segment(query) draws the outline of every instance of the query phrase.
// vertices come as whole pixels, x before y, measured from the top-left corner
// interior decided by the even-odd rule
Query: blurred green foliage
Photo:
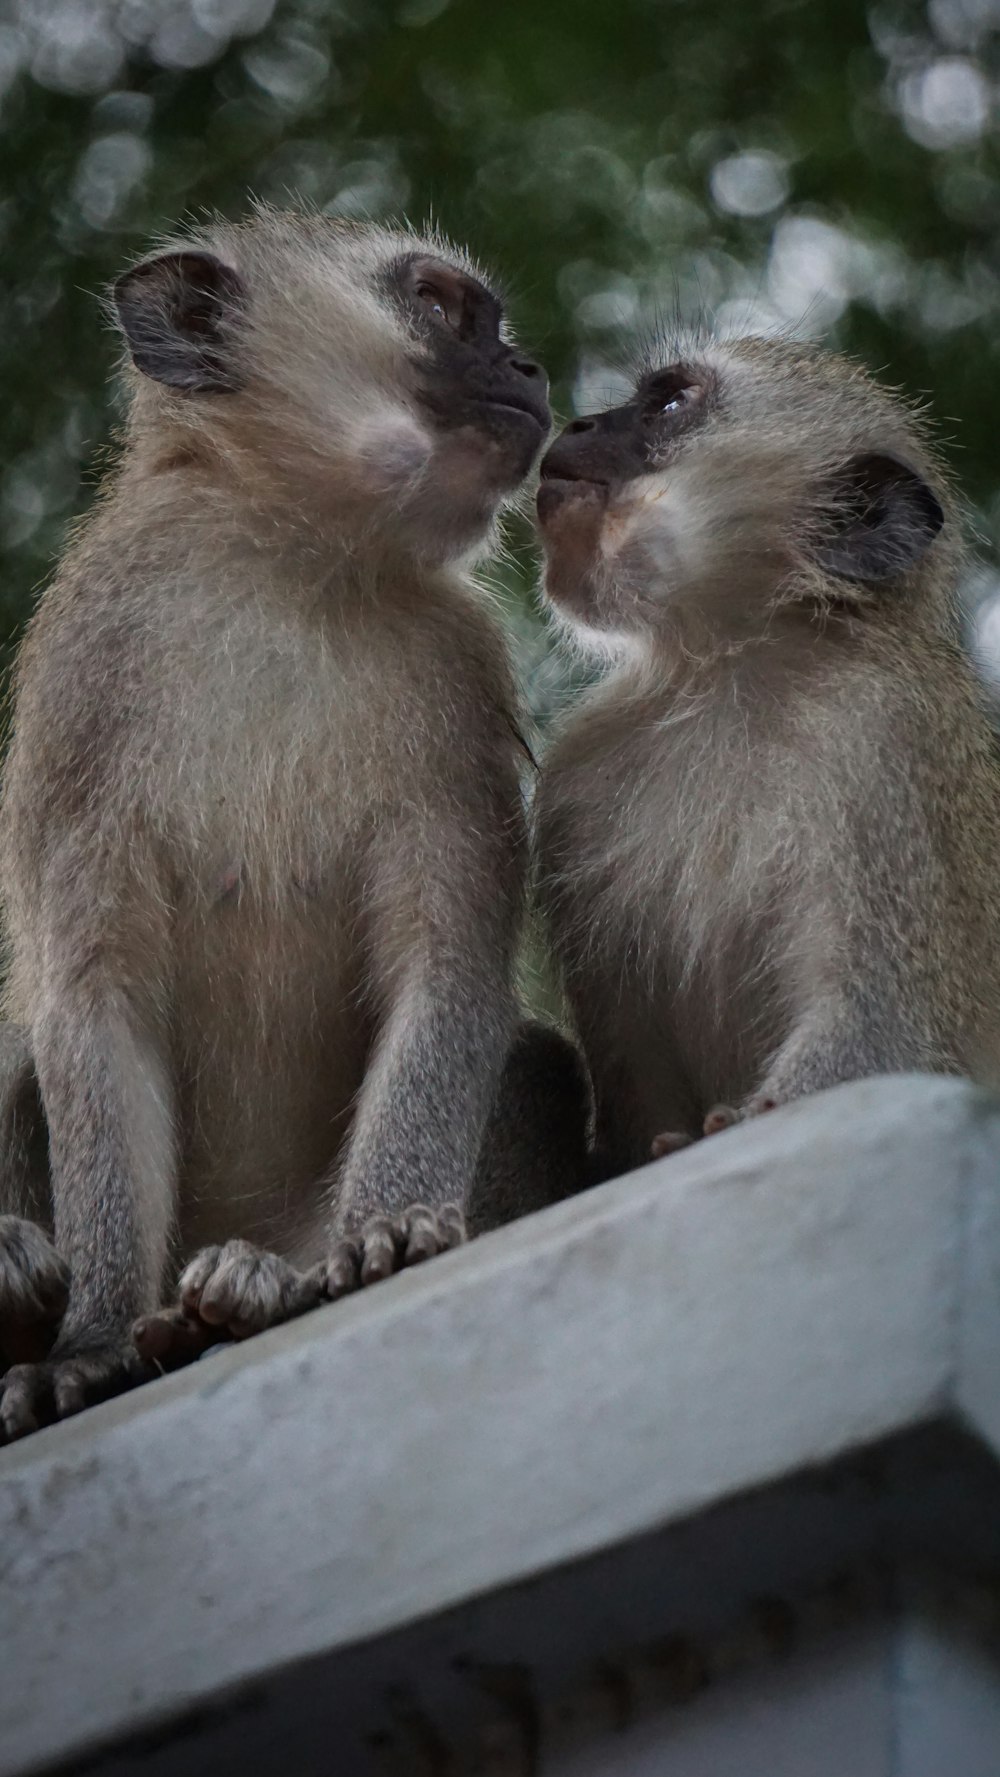
[[[505,276],[519,333],[548,363],[562,415],[615,393],[630,341],[664,316],[795,329],[857,353],[892,381],[928,395],[962,481],[980,511],[987,558],[1000,529],[992,392],[1000,369],[1000,164],[995,123],[1000,52],[1000,0],[757,0],[756,6],[701,0],[449,0],[0,0],[0,125],[6,177],[0,203],[2,414],[0,643],[15,637],[73,513],[85,506],[113,417],[108,383],[116,348],[96,301],[104,283],[156,232],[205,207],[239,214],[250,190],[278,203],[300,196],[334,214],[433,216]],[[999,632],[994,577],[980,577],[985,645]],[[523,539],[509,579],[527,576]]]

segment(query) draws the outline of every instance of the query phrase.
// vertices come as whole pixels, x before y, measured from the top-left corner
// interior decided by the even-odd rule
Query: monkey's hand
[[[132,1332],[137,1351],[147,1360],[173,1370],[193,1360],[209,1347],[227,1339],[240,1340],[308,1311],[325,1299],[325,1266],[319,1266],[303,1274],[283,1259],[239,1239],[203,1249],[187,1264],[179,1283],[180,1305],[136,1322]]]
[[[359,1289],[461,1244],[466,1240],[465,1217],[458,1203],[448,1203],[435,1210],[415,1203],[398,1217],[375,1216],[364,1225],[357,1237],[340,1239],[333,1247],[326,1266],[326,1292],[331,1300],[336,1300]]]
[[[39,1428],[77,1413],[85,1407],[124,1392],[153,1377],[157,1371],[140,1359],[129,1336],[98,1330],[59,1341],[48,1359],[41,1362],[16,1364],[0,1381],[0,1426],[5,1441],[13,1441]]]
[[[68,1303],[69,1267],[40,1227],[28,1219],[5,1214],[0,1217],[0,1355],[6,1363],[40,1360],[49,1349]]]

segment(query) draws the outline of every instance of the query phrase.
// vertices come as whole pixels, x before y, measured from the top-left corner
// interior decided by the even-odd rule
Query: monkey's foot
[[[339,1240],[332,1250],[326,1268],[326,1293],[332,1301],[461,1244],[466,1240],[465,1217],[458,1204],[448,1203],[435,1210],[419,1204],[413,1205],[398,1217],[376,1216],[367,1223],[356,1238]]]
[[[155,1376],[155,1370],[141,1361],[128,1337],[111,1334],[96,1334],[68,1340],[43,1362],[16,1364],[0,1381],[0,1428],[6,1441],[13,1441],[43,1426],[71,1416],[86,1407],[126,1391]]]
[[[225,1331],[188,1315],[183,1307],[176,1306],[136,1320],[132,1328],[132,1340],[140,1358],[162,1371],[173,1371],[193,1362],[212,1346],[225,1341],[228,1337]]]
[[[132,1329],[136,1349],[146,1359],[170,1370],[192,1361],[210,1346],[228,1337],[239,1341],[310,1310],[325,1299],[325,1265],[302,1274],[283,1259],[242,1240],[231,1240],[223,1245],[206,1247],[191,1260],[179,1278],[180,1305],[137,1321]]]
[[[736,1108],[723,1104],[716,1105],[710,1109],[705,1118],[703,1127],[705,1136],[720,1132],[750,1118],[776,1109],[779,1101],[769,1096],[761,1096],[751,1100],[741,1108]]]
[[[650,1145],[650,1158],[655,1160],[680,1151],[692,1143],[694,1138],[685,1131],[665,1131],[660,1133],[655,1137]]]
[[[21,1363],[40,1360],[49,1349],[66,1308],[69,1285],[69,1268],[42,1229],[30,1220],[10,1215],[0,1216],[0,1352],[4,1361]]]

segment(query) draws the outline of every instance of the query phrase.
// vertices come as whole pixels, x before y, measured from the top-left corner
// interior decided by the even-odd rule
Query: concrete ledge
[[[479,1242],[425,1268],[31,1439],[0,1456],[2,1770],[24,1772],[168,1717],[288,1662],[348,1645],[684,1517],[701,1507],[950,1412],[998,1449],[996,1368],[1000,1320],[1000,1103],[960,1081],[916,1076],[843,1087],[720,1137]]]

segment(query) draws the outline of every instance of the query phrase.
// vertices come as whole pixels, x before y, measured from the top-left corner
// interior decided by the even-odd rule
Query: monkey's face
[[[942,504],[918,466],[928,456],[907,411],[859,371],[840,359],[781,341],[747,340],[723,344],[702,341],[688,356],[643,370],[625,404],[568,425],[542,458],[537,510],[545,557],[545,590],[584,642],[611,652],[689,616],[731,635],[760,627],[779,603],[807,599],[862,604],[885,582],[911,575],[945,522]]]
[[[596,641],[620,639],[643,626],[642,617],[650,579],[662,581],[669,544],[669,525],[660,509],[668,493],[670,468],[676,466],[685,440],[701,424],[714,396],[714,381],[708,369],[678,363],[641,376],[628,402],[594,416],[572,421],[543,456],[536,506],[546,558],[545,589],[558,608]],[[660,573],[645,555],[654,542]]]
[[[461,550],[484,534],[497,507],[526,477],[549,431],[551,421],[544,370],[507,338],[501,301],[471,270],[434,252],[410,249],[388,264],[380,282],[404,333],[406,368],[400,386],[413,392],[415,408],[397,402],[376,418],[361,450],[376,475],[381,474],[397,499],[400,516],[425,554],[447,537]]]
[[[507,336],[500,302],[470,265],[439,243],[398,232],[263,211],[247,224],[207,228],[196,246],[161,253],[125,274],[114,289],[118,318],[143,382],[137,403],[155,423],[194,428],[257,493],[338,531],[384,539],[430,560],[464,556],[484,539],[500,503],[522,483],[550,428],[546,376]]]

